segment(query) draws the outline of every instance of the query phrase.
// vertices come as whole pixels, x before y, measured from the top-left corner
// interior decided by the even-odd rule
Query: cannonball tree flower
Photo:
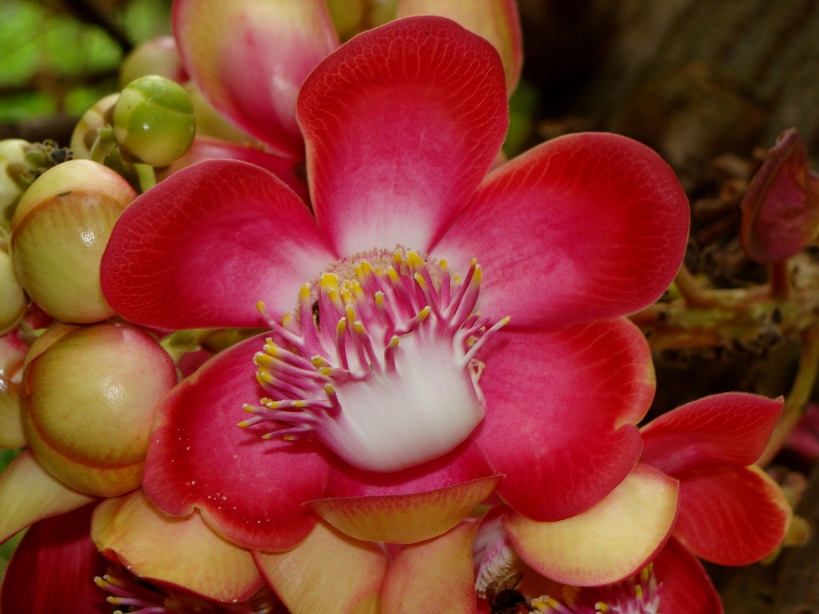
[[[209,582],[211,591],[223,578],[238,575],[236,568],[202,565],[202,554],[213,548],[214,539],[197,533],[198,541],[190,540],[188,527],[173,526],[174,538],[167,543],[178,550],[180,556],[188,555],[187,561],[177,569],[176,582],[154,583],[137,577],[115,558],[107,559],[100,554],[89,532],[95,503],[68,513],[40,521],[32,526],[13,555],[5,575],[0,601],[1,610],[8,613],[44,614],[55,611],[80,612],[84,614],[107,614],[113,611],[185,614],[207,612],[218,614],[284,614],[286,610],[267,586],[257,586],[250,598],[238,601],[219,602],[178,585],[179,578],[197,578],[200,583]]]
[[[672,538],[654,558],[635,573],[619,581],[596,586],[577,586],[564,584],[542,575],[527,564],[516,551],[509,534],[504,528],[503,519],[511,513],[507,506],[495,506],[482,519],[474,541],[472,550],[475,572],[475,587],[478,598],[477,611],[484,614],[497,611],[500,606],[517,607],[516,611],[545,612],[552,614],[660,614],[715,614],[722,611],[719,598],[705,571],[693,555]]]
[[[722,565],[747,565],[763,559],[780,545],[791,518],[791,510],[780,488],[767,474],[753,464],[763,452],[782,410],[783,402],[743,393],[727,393],[707,397],[680,407],[655,419],[640,429],[644,444],[641,461],[629,479],[641,468],[652,468],[679,482],[679,508],[670,538],[654,560],[662,588],[659,603],[664,614],[709,614],[723,611],[718,598],[695,556]],[[517,514],[508,514],[495,521],[492,547],[482,549],[477,586],[479,591],[493,581],[506,577],[513,570],[564,582],[568,579],[586,579],[582,575],[572,577],[574,552],[583,550],[584,535],[606,535],[609,543],[616,527],[605,528],[589,520],[595,510],[614,497],[616,490],[589,511],[559,523],[538,523]],[[555,557],[566,550],[566,543],[556,539],[555,527],[567,523],[581,524],[570,556]],[[629,516],[640,517],[642,510],[619,514],[616,524],[629,523]],[[694,586],[676,582],[678,578],[696,580]],[[556,608],[552,611],[564,613],[588,611]],[[599,539],[589,546],[600,549]]]
[[[446,533],[495,489],[519,513],[539,521],[557,521],[585,511],[614,489],[636,465],[642,444],[635,424],[644,416],[655,388],[649,352],[641,333],[622,316],[654,301],[671,281],[683,256],[688,226],[688,203],[672,171],[653,151],[624,137],[604,134],[574,135],[544,144],[485,176],[503,140],[508,121],[503,67],[492,45],[445,18],[422,17],[400,20],[359,35],[318,65],[301,88],[297,116],[307,144],[307,169],[315,217],[278,179],[257,167],[230,160],[209,160],[182,170],[138,198],[120,219],[104,256],[101,272],[107,300],[125,319],[164,329],[262,325],[272,330],[220,353],[174,389],[159,407],[143,477],[144,492],[165,513],[183,516],[197,510],[219,534],[246,548],[276,553],[294,547],[312,531],[319,517],[345,534],[362,540],[412,543]]]

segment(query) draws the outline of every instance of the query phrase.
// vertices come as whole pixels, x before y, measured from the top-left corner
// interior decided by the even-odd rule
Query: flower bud
[[[98,130],[107,124],[106,115],[119,98],[119,93],[113,93],[99,100],[90,107],[83,115],[75,127],[71,137],[70,147],[74,154],[75,159],[89,159],[91,149],[96,139]]]
[[[30,446],[40,462],[55,476],[71,488],[90,495],[109,497],[119,496],[139,487],[156,405],[177,382],[174,364],[169,355],[146,333],[135,326],[103,323],[94,326],[80,327],[63,335],[29,363],[24,374],[20,391],[23,428]]]
[[[746,254],[754,261],[765,264],[782,261],[808,246],[819,232],[819,175],[811,171],[804,142],[797,130],[789,129],[780,134],[774,147],[770,149],[762,166],[753,178],[741,203],[742,217],[741,240]]]
[[[72,160],[52,168],[35,181],[21,200],[11,224],[11,256],[17,278],[29,296],[47,313],[57,319],[77,323],[91,323],[106,319],[114,313],[104,299],[100,284],[99,268],[101,259],[114,225],[122,211],[136,196],[132,187],[117,173],[97,163],[87,160]]]
[[[133,81],[141,77],[149,75],[159,75],[180,84],[188,82],[188,76],[183,66],[173,36],[162,36],[145,42],[139,45],[125,57],[120,68],[120,87],[124,88]]]
[[[113,109],[112,124],[114,128],[114,135],[122,150],[140,162],[157,167],[166,166],[185,153],[191,145],[195,132],[195,124],[193,106],[184,88],[170,80],[156,75],[136,79],[124,89]]]
[[[0,335],[4,334],[13,329],[22,319],[25,314],[28,301],[22,287],[15,276],[9,255],[4,249],[0,249]]]
[[[31,144],[23,139],[5,139],[0,142],[0,226],[8,228],[16,207],[25,190],[25,185],[17,179],[17,175],[25,166],[25,147]]]

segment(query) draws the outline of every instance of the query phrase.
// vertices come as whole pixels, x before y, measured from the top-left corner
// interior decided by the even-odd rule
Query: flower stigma
[[[261,406],[244,405],[255,416],[238,424],[241,428],[269,420],[276,428],[263,437],[293,439],[314,435],[348,464],[368,471],[389,472],[412,467],[446,454],[466,439],[484,416],[484,401],[478,383],[483,364],[474,357],[483,344],[510,319],[495,320],[473,311],[478,300],[482,273],[475,259],[463,279],[451,273],[444,260],[436,261],[399,247],[394,250],[374,250],[335,262],[317,280],[300,288],[298,307],[278,322],[268,316],[261,302],[258,306],[273,332],[255,358],[256,380],[270,397],[261,398]]]

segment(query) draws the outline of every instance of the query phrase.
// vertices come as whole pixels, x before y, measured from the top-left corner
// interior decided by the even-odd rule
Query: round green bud
[[[156,75],[151,75],[134,80],[123,90],[113,110],[112,121],[114,135],[124,154],[131,156],[135,161],[158,167],[167,166],[190,149],[195,133],[195,123],[193,107],[185,89],[173,81]]]
[[[26,311],[28,299],[14,273],[9,253],[0,248],[0,335],[4,334],[13,329],[22,319]]]
[[[138,488],[156,408],[163,397],[177,382],[175,367],[170,357],[153,338],[137,327],[125,324],[104,323],[77,328],[63,335],[28,364],[20,388],[23,430],[31,448],[45,468],[68,486],[86,494],[108,497],[118,496]]]
[[[119,98],[119,94],[113,93],[99,100],[85,112],[75,127],[71,137],[70,147],[74,154],[74,159],[89,159],[91,149],[96,139],[98,130],[107,124],[106,115]]]
[[[89,160],[71,160],[51,168],[35,181],[21,199],[11,225],[11,255],[16,277],[31,299],[52,317],[71,323],[93,323],[109,318],[114,313],[103,297],[99,270],[102,256],[114,225],[124,209],[136,196],[135,190],[119,175],[105,166]]]
[[[14,177],[26,167],[26,147],[32,145],[27,141],[20,139],[6,139],[0,141],[0,226],[8,228],[16,207],[25,190],[24,185]]]

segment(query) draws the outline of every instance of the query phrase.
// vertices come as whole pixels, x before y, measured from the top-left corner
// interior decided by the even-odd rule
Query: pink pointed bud
[[[819,175],[810,172],[805,145],[798,131],[789,128],[779,136],[775,146],[770,150],[762,167],[753,178],[742,202],[742,226],[741,237],[744,250],[751,259],[766,264],[781,261],[797,253],[809,244],[819,229]]]
[[[87,494],[112,497],[127,493],[139,486],[155,407],[163,396],[177,382],[173,361],[150,336],[134,326],[104,323],[89,327],[79,327],[66,331],[49,345],[26,366],[20,393],[23,405],[22,418],[24,431],[31,448],[45,468],[71,488]]]

